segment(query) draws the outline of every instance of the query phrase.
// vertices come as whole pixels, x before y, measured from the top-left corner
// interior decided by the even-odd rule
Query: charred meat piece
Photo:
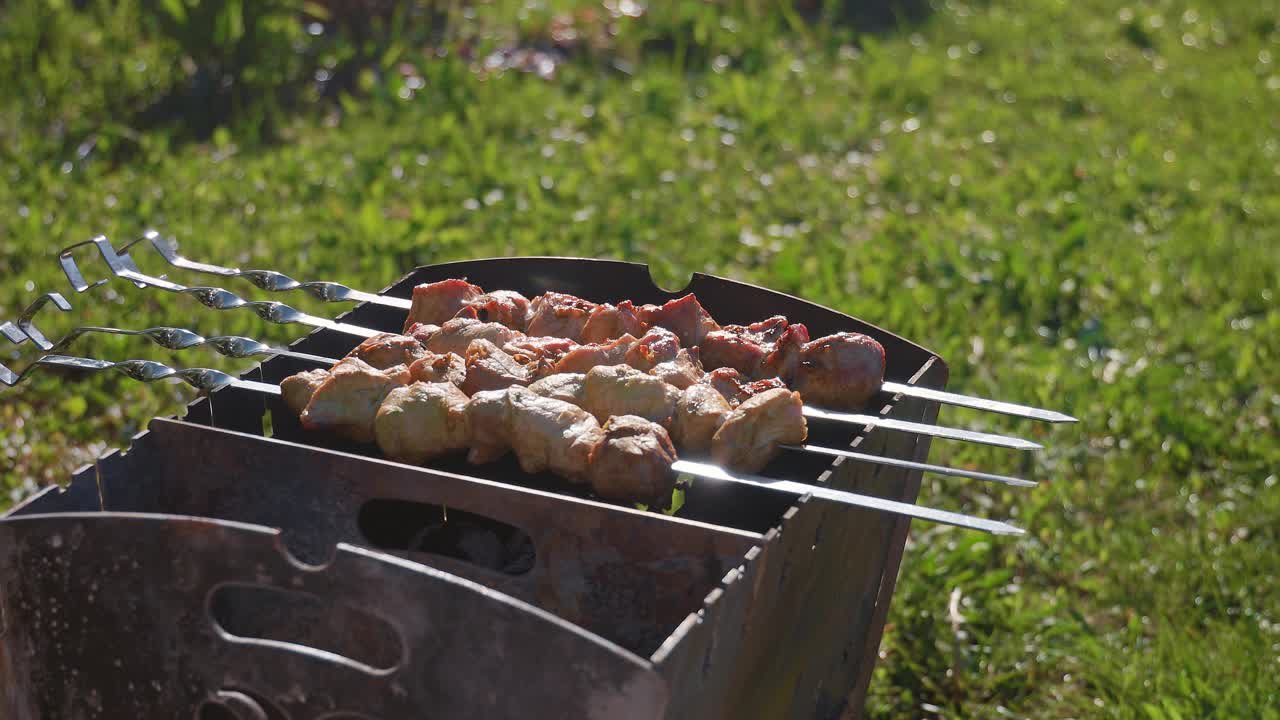
[[[885,351],[880,343],[864,334],[845,332],[816,339],[804,345],[792,387],[811,405],[836,409],[855,409],[863,407],[879,390],[884,377]]]
[[[802,352],[804,345],[810,341],[809,334],[806,325],[795,323],[789,325],[772,345],[769,352],[753,376],[757,378],[778,378],[785,382],[793,382],[802,360]]]
[[[440,456],[466,449],[469,445],[470,435],[466,412],[468,397],[452,383],[437,383],[415,382],[410,385],[392,389],[378,408],[374,423],[375,438],[378,446],[388,458],[401,462],[419,464]]]
[[[677,445],[683,451],[699,454],[709,454],[714,436],[728,415],[731,409],[727,400],[710,385],[694,384],[685,389],[677,403],[671,426],[671,434]]]
[[[480,339],[486,340],[499,347],[519,336],[518,332],[496,322],[485,322],[469,318],[453,318],[443,324],[440,329],[429,337],[424,344],[427,350],[438,354],[453,353],[464,356],[472,341]]]
[[[590,453],[603,437],[598,421],[591,414],[576,406],[556,399],[538,396],[524,388],[516,387],[507,389],[511,418],[511,446],[523,471],[533,473],[548,470],[571,481],[580,482],[587,478]]]
[[[317,369],[299,373],[285,378],[280,382],[281,394],[284,402],[294,413],[300,415],[310,401],[316,390],[329,375],[329,370],[323,369]]]
[[[602,428],[603,438],[593,448],[588,460],[589,467],[588,478],[595,493],[603,498],[624,501],[642,502],[664,508],[668,506],[677,476],[670,466],[677,460],[675,448],[666,430],[660,425],[640,417],[624,415],[609,418]]]
[[[626,356],[626,364],[643,371],[648,371],[658,364],[675,360],[681,348],[679,339],[671,331],[664,328],[655,326],[648,329],[628,352]]]
[[[670,421],[681,392],[658,378],[625,365],[594,367],[585,374],[582,406],[602,422],[615,415],[634,415],[665,424]]]
[[[372,442],[374,438],[374,420],[381,402],[392,389],[409,383],[408,369],[401,365],[381,372],[358,358],[345,358],[335,365],[315,391],[300,417],[302,426],[309,430],[327,430],[357,442]]]
[[[579,339],[592,311],[598,306],[594,303],[565,293],[547,292],[533,300],[526,330],[530,336],[550,336],[575,340]]]
[[[525,331],[530,310],[530,301],[518,292],[507,290],[499,290],[486,293],[468,302],[459,310],[458,317],[469,317],[485,322],[496,322],[519,332]]]
[[[778,378],[774,378],[752,381],[738,371],[731,368],[718,368],[705,374],[699,382],[710,386],[717,390],[734,408],[752,396],[776,388],[786,388],[785,384]]]
[[[552,369],[552,373],[566,373],[573,372],[584,373],[595,367],[621,364],[625,362],[628,353],[638,340],[630,334],[625,334],[613,340],[601,343],[592,343],[580,345],[566,353]]]
[[[408,366],[427,354],[421,343],[414,336],[385,333],[368,338],[362,342],[346,356],[360,359],[377,369],[384,369],[403,364]]]
[[[697,383],[702,377],[704,373],[703,368],[698,360],[696,350],[692,352],[681,348],[673,360],[656,364],[648,373],[672,385],[678,389],[683,390]]]
[[[529,390],[541,396],[550,397],[576,405],[581,406],[583,402],[585,390],[585,373],[562,373],[547,376],[529,385]]]
[[[428,340],[441,329],[439,325],[420,323],[414,323],[405,330],[404,334],[412,337],[425,347]]]
[[[481,391],[502,389],[515,385],[527,385],[531,380],[527,367],[522,365],[492,342],[484,339],[479,339],[472,342],[466,351],[465,363],[466,367],[466,376],[461,388],[466,394],[471,395]]]
[[[463,306],[484,294],[482,289],[461,279],[448,279],[437,282],[418,285],[413,289],[411,306],[405,324],[406,331],[415,323],[441,325],[456,315]]]
[[[700,304],[693,294],[688,294],[680,298],[669,301],[661,306],[645,305],[639,308],[640,319],[647,323],[668,329],[678,337],[682,346],[691,347],[699,345],[708,333],[719,328],[718,324]]]
[[[644,334],[646,326],[640,319],[632,302],[628,300],[615,305],[606,304],[597,305],[590,313],[581,333],[579,340],[584,343],[602,343],[626,335],[639,336]]]
[[[800,394],[783,388],[775,388],[749,398],[727,415],[711,441],[711,457],[717,463],[727,468],[749,473],[760,472],[781,450],[780,445],[802,443],[807,437],[807,428]]]
[[[433,383],[450,383],[461,388],[466,378],[466,367],[464,358],[454,353],[437,354],[427,351],[424,356],[409,366],[409,371],[414,381]]]

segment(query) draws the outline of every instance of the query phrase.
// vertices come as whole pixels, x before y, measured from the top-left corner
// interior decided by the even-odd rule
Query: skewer
[[[71,256],[72,251],[79,247],[91,244],[97,247],[114,275],[129,280],[139,287],[154,287],[174,293],[190,295],[207,307],[217,310],[247,308],[264,320],[278,324],[300,324],[333,330],[365,338],[380,334],[381,332],[308,314],[282,303],[273,301],[248,301],[222,288],[202,286],[188,287],[157,277],[144,274],[127,254],[121,256],[114,251],[104,236],[98,236],[93,239],[64,248],[59,255],[60,265],[76,292],[84,292],[103,283],[106,279],[87,284]]]
[[[35,311],[48,302],[52,302],[62,310],[70,310],[70,304],[59,293],[46,293],[19,316],[18,327],[22,332],[15,334],[9,331],[13,323],[0,324],[0,331],[16,345],[29,339],[45,352],[56,355],[81,336],[92,333],[103,333],[142,337],[164,348],[177,351],[207,345],[223,356],[239,358],[267,355],[279,355],[330,367],[340,361],[335,359],[275,348],[250,338],[239,336],[223,336],[206,338],[183,328],[159,327],[142,330],[129,330],[107,327],[86,326],[74,328],[56,343],[51,343],[35,326],[32,319]],[[863,462],[924,471],[946,476],[963,477],[1021,487],[1034,487],[1037,482],[1015,477],[960,469],[808,444],[780,446],[788,450],[844,457]],[[15,382],[4,381],[11,386]]]
[[[209,287],[188,287],[142,273],[128,254],[120,255],[114,250],[105,236],[98,236],[90,240],[67,247],[60,252],[59,261],[72,286],[80,293],[107,281],[104,279],[87,284],[72,257],[72,250],[91,243],[99,250],[114,275],[131,281],[140,287],[152,286],[175,293],[191,295],[208,307],[219,310],[248,307],[266,321],[281,324],[300,324],[333,330],[364,338],[380,335],[382,331],[329,320],[304,313],[282,303],[271,301],[247,301],[221,288]],[[823,420],[859,425],[1020,450],[1041,449],[1042,445],[1025,439],[943,426],[890,419],[872,415],[821,410],[805,404],[803,411],[806,417]]]
[[[329,302],[356,301],[368,302],[404,310],[411,309],[411,300],[389,297],[355,290],[339,283],[320,281],[300,282],[278,272],[269,270],[241,270],[192,261],[177,253],[175,246],[161,237],[156,230],[148,230],[141,237],[122,246],[117,253],[126,257],[129,249],[145,240],[169,264],[179,268],[226,277],[239,277],[247,279],[259,288],[274,292],[296,289],[303,290],[318,298]],[[1078,419],[1060,412],[1014,403],[972,396],[889,381],[884,381],[880,387],[883,392],[925,399],[944,404],[1053,423],[1075,423]]]
[[[298,281],[282,273],[271,270],[244,270],[193,261],[179,254],[174,244],[165,240],[156,230],[146,230],[141,237],[125,244],[116,251],[123,256],[135,245],[147,241],[165,261],[177,268],[230,278],[241,278],[247,280],[259,288],[271,292],[301,290],[320,300],[327,302],[367,302],[408,311],[411,307],[411,300],[392,297],[356,290],[340,283],[324,281]]]
[[[799,497],[810,495],[848,506],[872,509],[996,534],[1019,535],[1025,531],[1006,523],[843,491],[791,481],[773,479],[751,475],[734,475],[714,465],[677,460],[671,467],[675,471],[708,479],[783,491]],[[173,368],[157,362],[144,360],[106,361],[96,359],[61,355],[44,355],[16,375],[0,364],[0,382],[10,386],[18,384],[37,367],[48,366],[94,371],[115,371],[135,380],[148,383],[170,378],[177,378],[197,389],[208,392],[231,387],[277,396],[281,394],[280,386],[274,384],[243,380],[216,370],[204,368]]]

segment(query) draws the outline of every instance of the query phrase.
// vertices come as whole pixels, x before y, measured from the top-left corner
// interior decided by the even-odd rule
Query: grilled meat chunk
[[[801,358],[792,386],[811,405],[839,409],[855,409],[863,407],[869,399],[878,392],[884,377],[885,351],[880,343],[865,334],[846,332],[819,338],[804,345],[801,352]]]
[[[685,349],[680,349],[673,360],[660,363],[654,366],[648,373],[682,390],[696,383],[704,376],[703,368],[698,359],[696,349],[692,353]]]
[[[363,341],[346,356],[360,359],[377,369],[384,369],[400,365],[410,365],[427,354],[421,343],[412,336],[384,333],[369,338]]]
[[[789,324],[786,318],[780,315],[749,325],[727,325],[707,334],[700,347],[701,357],[706,367],[716,368],[725,367],[735,369],[749,377],[755,378],[778,377],[789,381],[800,361],[801,347],[810,340],[807,328],[802,324]]]
[[[296,414],[300,415],[310,401],[315,391],[329,375],[329,370],[323,369],[316,369],[303,372],[287,377],[281,381],[280,385],[282,397],[286,405]]]
[[[723,423],[731,409],[727,400],[710,385],[694,384],[685,389],[677,403],[671,426],[671,434],[676,444],[683,451],[699,454],[709,454],[713,437]]]
[[[549,375],[529,385],[529,390],[541,396],[553,398],[581,406],[583,401],[585,389],[585,373],[561,373]]]
[[[552,373],[584,373],[594,367],[601,366],[616,365],[624,363],[628,353],[638,340],[630,334],[625,334],[613,340],[601,343],[591,343],[579,345],[566,353],[552,368]]]
[[[731,406],[735,407],[750,397],[775,388],[786,388],[785,384],[778,378],[771,378],[754,381],[750,380],[737,370],[730,368],[718,368],[703,375],[699,382],[711,386],[716,390],[728,401]]]
[[[527,334],[534,336],[553,336],[578,341],[592,311],[598,306],[594,303],[565,293],[547,292],[533,300],[527,326]]]
[[[757,378],[778,378],[785,382],[792,382],[802,361],[802,349],[810,340],[807,327],[799,322],[789,325],[770,347],[768,353],[753,376]]]
[[[401,365],[381,372],[358,358],[345,358],[336,364],[316,389],[300,417],[303,427],[309,430],[327,430],[357,442],[371,442],[375,439],[374,422],[380,403],[393,388],[407,384],[410,378],[407,368]]]
[[[492,342],[485,339],[478,339],[471,342],[466,351],[466,377],[461,387],[466,394],[471,395],[481,391],[502,389],[514,385],[527,385],[531,379],[527,367],[522,365]]]
[[[461,308],[456,316],[477,319],[482,322],[496,322],[519,332],[525,331],[530,310],[530,301],[518,292],[507,290],[499,290],[486,293],[468,302]]]
[[[678,337],[682,346],[691,347],[699,345],[708,333],[720,327],[700,304],[694,295],[690,293],[680,298],[669,301],[661,306],[645,305],[640,308],[638,313],[641,321],[668,329]]]
[[[607,499],[641,502],[664,508],[668,506],[677,476],[670,466],[677,460],[675,448],[667,432],[661,425],[637,416],[623,415],[609,418],[602,428],[602,439],[593,447],[588,460],[588,479],[595,494]]]
[[[502,349],[522,364],[529,365],[539,368],[552,368],[562,357],[579,346],[575,341],[563,338],[549,337],[519,336],[503,345]]]
[[[466,380],[466,367],[464,358],[454,353],[438,354],[425,351],[424,356],[409,366],[410,375],[414,381],[433,383],[448,382],[460,388]]]
[[[470,441],[470,432],[467,420],[466,408],[469,401],[466,395],[453,384],[444,382],[415,382],[410,385],[391,389],[376,412],[374,424],[375,439],[379,447],[387,457],[401,462],[419,464],[440,456],[466,449]]]
[[[547,470],[575,482],[586,480],[591,451],[603,438],[599,423],[585,410],[563,401],[537,395],[520,386],[507,389],[511,421],[511,446],[524,472],[534,473]]]
[[[461,279],[448,279],[438,282],[418,285],[413,289],[411,306],[405,324],[406,331],[416,323],[441,325],[456,315],[463,306],[485,294],[482,289]]]
[[[615,305],[606,303],[598,305],[591,311],[578,339],[584,343],[603,343],[625,335],[639,336],[644,334],[646,326],[639,318],[632,302],[628,300]]]
[[[679,339],[671,331],[661,327],[654,326],[649,328],[628,352],[626,356],[626,364],[643,371],[648,371],[658,364],[675,360],[681,348]]]
[[[480,339],[486,340],[499,347],[518,337],[520,333],[496,322],[484,322],[471,318],[453,318],[444,323],[439,330],[430,336],[425,343],[426,349],[436,354],[454,353],[464,357],[472,341]]]
[[[780,452],[780,444],[802,443],[807,437],[807,428],[800,394],[783,388],[775,388],[749,398],[728,413],[719,429],[714,434],[711,444],[711,458],[724,467],[744,472],[753,473],[760,471]]]
[[[594,367],[585,374],[582,406],[602,422],[615,415],[634,415],[664,424],[670,421],[681,392],[660,379],[625,365]]]

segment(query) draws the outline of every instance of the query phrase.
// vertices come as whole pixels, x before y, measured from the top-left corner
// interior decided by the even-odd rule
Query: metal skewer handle
[[[123,256],[131,248],[145,240],[170,265],[182,269],[230,278],[243,278],[259,288],[271,292],[301,290],[320,300],[328,302],[367,302],[404,310],[410,310],[411,300],[389,297],[357,290],[337,282],[321,281],[298,281],[280,272],[261,269],[243,270],[193,261],[179,254],[174,244],[164,238],[156,230],[148,230],[141,237],[122,246],[117,252]]]
[[[300,324],[333,330],[365,338],[380,334],[382,332],[358,326],[337,322],[305,313],[281,302],[245,300],[222,288],[202,286],[187,287],[158,277],[143,274],[128,254],[117,254],[104,235],[64,248],[59,255],[59,263],[76,292],[84,292],[106,281],[105,279],[87,283],[72,257],[73,251],[82,246],[92,244],[99,250],[114,276],[129,280],[139,287],[154,287],[173,293],[190,295],[207,307],[217,310],[249,309],[263,320],[277,324]]]

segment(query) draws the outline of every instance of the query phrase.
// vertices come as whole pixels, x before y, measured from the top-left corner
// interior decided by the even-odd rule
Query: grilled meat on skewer
[[[412,336],[387,333],[371,337],[363,341],[346,356],[362,360],[376,369],[382,370],[399,365],[410,365],[427,354],[421,343]]]
[[[535,336],[551,336],[571,339],[576,341],[580,338],[592,312],[597,308],[597,304],[571,295],[554,292],[547,292],[533,300],[527,326],[527,334]]]
[[[423,357],[415,361],[408,368],[413,381],[432,383],[437,382],[447,382],[461,388],[466,380],[467,370],[464,358],[454,353],[437,354],[426,351]]]
[[[730,411],[712,438],[710,452],[713,460],[724,466],[751,473],[759,472],[777,455],[780,445],[802,443],[808,437],[800,393],[782,388],[775,388],[749,398]]]
[[[678,337],[682,346],[687,348],[699,345],[708,333],[720,327],[692,294],[688,294],[680,298],[669,301],[661,306],[653,305],[644,305],[639,310],[640,319],[652,326],[658,326],[668,329]]]
[[[530,301],[518,292],[507,290],[499,290],[486,293],[465,303],[455,316],[477,319],[482,322],[497,322],[519,332],[525,332],[530,308]]]
[[[730,405],[735,407],[754,395],[776,388],[786,388],[785,384],[778,378],[774,378],[752,381],[738,371],[731,368],[718,368],[704,374],[699,382],[710,386],[722,395],[728,401]]]
[[[371,442],[375,439],[374,422],[380,405],[389,392],[396,387],[408,384],[411,378],[407,367],[401,365],[381,371],[374,368],[358,358],[345,358],[334,366],[327,376],[316,388],[300,417],[303,427],[309,430],[327,430],[358,442]]]
[[[538,366],[552,367],[569,352],[578,347],[578,343],[567,338],[523,336],[511,340],[502,346],[503,350],[514,357],[521,364],[537,363]]]
[[[677,475],[670,468],[677,459],[676,449],[666,430],[660,425],[646,419],[630,415],[610,417],[603,425],[603,438],[592,449],[588,463],[588,478],[594,491],[603,498],[615,500],[640,500],[663,509],[668,508]]]
[[[532,379],[529,366],[523,365],[492,342],[485,339],[478,339],[471,342],[466,351],[466,370],[461,389],[470,396],[480,391],[501,389],[515,385],[527,385]]]
[[[457,314],[464,306],[485,294],[482,289],[461,279],[449,279],[443,281],[415,286],[412,293],[412,303],[405,324],[406,331],[415,323],[442,325]]]
[[[603,343],[628,334],[638,337],[644,334],[648,326],[640,319],[632,302],[628,300],[615,305],[606,303],[598,305],[592,309],[578,339],[581,343]]]
[[[581,406],[584,398],[585,373],[560,373],[547,376],[536,381],[528,386],[531,391],[541,396],[550,397],[576,405]]]
[[[583,383],[582,406],[599,420],[618,415],[634,415],[665,424],[670,421],[680,394],[678,389],[656,377],[625,365],[594,367],[585,374]]]
[[[296,414],[301,415],[317,389],[329,375],[329,369],[317,369],[299,373],[285,378],[280,383],[282,398],[288,408]]]
[[[470,432],[466,412],[469,399],[464,393],[451,383],[440,382],[430,383],[418,381],[406,386],[393,388],[387,395],[376,412],[374,424],[375,441],[385,455],[400,462],[418,464],[467,448],[470,443]]]
[[[457,317],[446,321],[439,330],[427,337],[423,342],[427,350],[438,354],[453,353],[464,356],[472,341],[482,339],[489,341],[499,348],[505,344],[520,337],[521,333],[497,322],[485,322],[472,318]],[[418,332],[417,336],[421,338],[424,333]]]
[[[674,359],[657,364],[650,369],[649,373],[682,390],[698,382],[704,374],[703,368],[696,355],[696,350],[692,352],[681,348]]]
[[[671,434],[678,447],[688,452],[703,454],[709,454],[713,438],[732,408],[723,395],[710,385],[698,383],[690,386],[684,390],[676,406],[671,427]]]
[[[628,333],[613,340],[597,343],[582,344],[567,352],[550,370],[554,373],[563,373],[586,372],[594,367],[620,364],[624,363],[629,352],[637,344],[637,339]]]
[[[845,332],[819,338],[804,345],[799,366],[792,385],[810,404],[838,409],[861,407],[878,392],[883,381],[885,366],[885,353],[882,345],[868,336],[858,333]]]

